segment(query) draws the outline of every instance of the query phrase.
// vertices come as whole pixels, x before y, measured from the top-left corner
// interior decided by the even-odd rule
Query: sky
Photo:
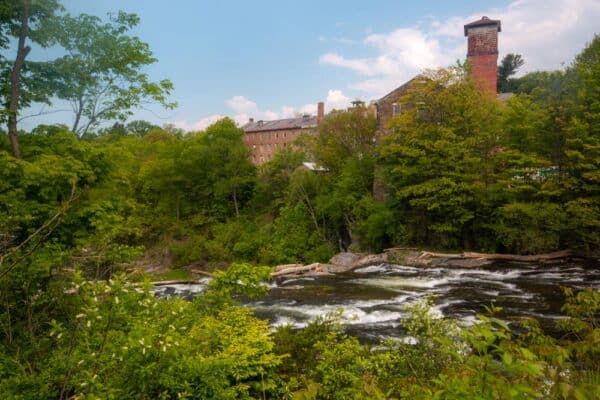
[[[499,35],[500,58],[509,53],[521,53],[526,63],[521,72],[561,68],[570,64],[574,57],[600,30],[600,0],[510,0],[471,1],[463,0],[441,1],[425,0],[415,1],[381,0],[374,2],[359,0],[250,1],[174,0],[62,0],[63,6],[72,14],[86,13],[105,17],[107,13],[122,10],[138,14],[142,20],[133,33],[149,44],[158,61],[145,70],[152,80],[171,79],[175,88],[170,98],[179,104],[175,110],[164,110],[157,106],[136,111],[129,120],[142,119],[161,125],[172,124],[187,131],[200,130],[224,116],[231,116],[241,125],[251,117],[266,120],[291,117],[299,113],[316,113],[316,102],[325,101],[327,110],[346,107],[354,99],[368,101],[379,98],[427,68],[447,67],[466,57],[466,39],[463,35],[463,25],[485,16],[502,21],[502,31]],[[21,128],[30,129],[40,123],[72,123],[73,115],[68,111],[24,119]],[[31,57],[38,60],[49,60],[56,56],[56,50],[33,49]],[[33,114],[43,110],[40,105],[25,112]],[[53,109],[66,108],[57,103]]]

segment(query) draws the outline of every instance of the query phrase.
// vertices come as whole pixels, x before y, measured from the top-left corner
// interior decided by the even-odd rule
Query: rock
[[[331,265],[331,264],[327,266],[327,272],[334,274],[339,273],[344,273],[349,271],[352,270],[352,265]]]
[[[388,258],[386,253],[379,254],[370,254],[362,257],[356,261],[352,264],[350,270],[352,270],[369,266],[382,264],[388,262]]]
[[[330,259],[329,263],[335,266],[346,267],[350,268],[351,266],[364,256],[364,254],[360,254],[348,252],[342,252],[337,254]]]

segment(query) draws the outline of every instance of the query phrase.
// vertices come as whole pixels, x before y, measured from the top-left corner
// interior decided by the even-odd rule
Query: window
[[[401,108],[402,108],[400,103],[393,103],[392,106],[392,115],[396,115],[401,113]]]

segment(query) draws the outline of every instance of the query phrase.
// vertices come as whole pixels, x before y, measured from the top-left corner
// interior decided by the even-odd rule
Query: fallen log
[[[309,265],[286,268],[271,273],[271,277],[276,277],[286,275],[302,273],[313,270],[317,272],[321,272],[321,263],[314,263]]]
[[[494,261],[530,262],[536,262],[553,260],[566,258],[572,255],[572,251],[567,249],[555,252],[543,254],[531,255],[500,254],[494,253],[488,253],[466,252],[459,254],[452,254],[428,252],[424,252],[417,258],[437,258],[460,259],[476,259]]]
[[[301,267],[304,265],[300,264],[282,264],[284,265],[279,265],[275,267],[275,272],[278,272],[287,269]]]
[[[545,254],[531,255],[521,256],[523,255],[503,254],[493,254],[469,252],[463,253],[463,257],[468,258],[475,258],[491,260],[496,261],[505,261],[528,262],[533,262],[553,260],[559,259],[566,258],[572,255],[571,250],[566,249],[568,250],[564,250]]]

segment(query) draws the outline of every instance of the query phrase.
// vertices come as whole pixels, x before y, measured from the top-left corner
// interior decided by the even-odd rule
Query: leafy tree
[[[151,100],[167,108],[175,107],[175,103],[169,102],[167,98],[174,86],[168,79],[155,82],[150,81],[143,68],[155,62],[148,45],[137,38],[129,35],[129,31],[139,23],[139,16],[121,12],[110,18],[109,22],[104,22],[98,17],[83,14],[76,17],[68,15],[62,16],[56,27],[59,44],[66,50],[67,54],[53,62],[55,81],[55,94],[58,98],[69,101],[74,111],[74,121],[71,130],[82,136],[103,121],[116,119],[124,120],[132,113],[131,109],[148,104]]]
[[[318,163],[334,172],[339,172],[347,158],[369,159],[373,157],[374,151],[374,140],[376,133],[376,120],[363,105],[346,111],[335,111],[327,116],[319,127],[319,131],[311,148],[312,153]]]
[[[470,80],[465,79],[463,69],[456,68],[432,73],[427,81],[412,88],[402,102],[413,105],[390,122],[392,132],[381,147],[381,160],[386,176],[386,186],[390,191],[390,204],[397,214],[397,218],[405,224],[407,239],[413,243],[425,243],[445,247],[461,247],[469,245],[476,211],[475,201],[493,181],[493,168],[491,162],[499,145],[499,124],[497,103],[477,89]]]
[[[151,131],[155,129],[159,129],[159,127],[147,121],[141,120],[135,120],[126,124],[125,128],[129,134],[137,135],[142,137]]]
[[[520,68],[526,63],[519,54],[508,53],[502,60],[501,63],[498,67],[497,72],[497,86],[498,92],[509,92],[509,78],[517,73]]]
[[[0,48],[4,48],[8,45],[9,37],[17,38],[17,51],[15,61],[9,64],[2,56],[0,60],[2,69],[2,95],[6,108],[5,114],[0,116],[7,119],[8,134],[11,144],[12,152],[15,157],[21,158],[21,151],[17,134],[17,125],[19,110],[27,106],[33,101],[48,101],[48,91],[39,91],[38,76],[29,77],[39,63],[34,63],[28,68],[26,64],[26,59],[31,50],[28,40],[43,47],[48,47],[54,43],[54,38],[49,27],[56,11],[62,8],[57,0],[43,0],[39,1],[25,0],[5,0],[0,3]],[[29,84],[23,88],[24,84]]]

